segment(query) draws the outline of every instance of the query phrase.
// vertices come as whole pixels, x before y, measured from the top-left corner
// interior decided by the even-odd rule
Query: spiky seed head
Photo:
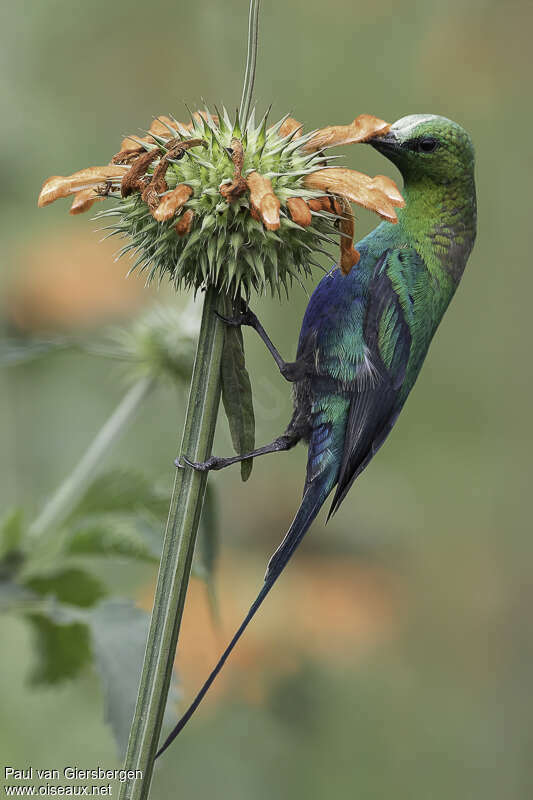
[[[92,206],[96,199],[107,196],[119,200],[113,208],[97,213],[97,218],[105,221],[109,236],[120,236],[127,240],[118,255],[130,254],[134,261],[132,269],[147,270],[148,281],[168,275],[177,287],[197,289],[212,285],[234,297],[269,291],[278,295],[292,283],[309,273],[317,252],[324,252],[324,243],[335,244],[341,234],[341,269],[347,274],[359,258],[353,247],[353,221],[349,201],[366,206],[390,221],[397,221],[394,207],[404,203],[394,183],[380,175],[375,180],[354,171],[329,167],[323,148],[364,140],[377,133],[385,133],[389,126],[384,121],[363,114],[347,126],[333,126],[303,135],[301,124],[288,115],[269,128],[266,114],[257,126],[252,113],[243,131],[238,118],[231,121],[225,109],[222,115],[213,115],[207,110],[193,113],[190,124],[185,125],[168,116],[155,120],[146,136],[125,137],[121,150],[107,167],[89,168],[64,179],[56,176],[44,183],[39,202],[40,206],[74,193],[75,197],[70,213],[78,213]]]
[[[323,151],[308,154],[298,143],[311,137],[296,137],[294,129],[282,136],[283,121],[269,128],[265,117],[257,126],[251,124],[241,133],[238,120],[232,123],[225,114],[218,126],[212,116],[194,117],[192,126],[187,129],[175,121],[169,135],[184,139],[202,139],[206,144],[185,151],[182,157],[170,160],[165,176],[169,194],[163,194],[160,208],[168,205],[167,197],[181,184],[191,188],[190,196],[182,206],[182,212],[193,212],[192,222],[186,235],[180,235],[180,215],[164,219],[164,212],[151,214],[139,193],[120,199],[114,208],[97,215],[102,219],[109,219],[110,231],[128,240],[122,251],[133,254],[135,267],[147,271],[149,280],[168,275],[177,287],[198,289],[207,284],[214,284],[232,296],[242,295],[248,298],[253,292],[278,294],[293,281],[310,273],[309,257],[322,246],[324,237],[336,239],[335,215],[323,213],[313,215],[312,225],[302,226],[292,219],[286,203],[292,198],[310,199],[322,193],[304,187],[304,178],[326,165]],[[237,137],[243,144],[242,176],[245,181],[250,178],[249,191],[237,192],[228,198],[223,191],[233,183],[235,171],[232,142]],[[252,189],[258,176],[270,184],[272,192],[261,194],[265,214],[261,219]],[[166,152],[166,141],[162,139],[155,144],[162,157]],[[147,178],[154,173],[158,162],[154,160],[147,170]]]

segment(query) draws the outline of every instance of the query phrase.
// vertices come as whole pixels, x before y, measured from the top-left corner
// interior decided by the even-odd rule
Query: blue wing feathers
[[[366,253],[350,276],[343,276],[339,269],[323,278],[313,294],[304,318],[299,345],[299,354],[313,341],[316,376],[310,382],[313,410],[310,433],[306,487],[320,475],[334,471],[337,485],[330,514],[336,511],[355,479],[365,467],[388,434],[398,414],[399,392],[405,377],[411,349],[411,333],[408,319],[412,311],[412,297],[410,285],[415,279],[406,275],[412,258],[405,254],[387,250],[376,260]],[[325,376],[338,385],[335,392],[324,391],[322,380]]]

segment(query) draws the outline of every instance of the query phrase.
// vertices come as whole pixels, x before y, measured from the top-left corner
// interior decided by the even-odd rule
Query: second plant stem
[[[134,416],[156,382],[152,377],[143,377],[129,389],[113,413],[102,427],[81,459],[71,473],[60,486],[31,525],[28,533],[35,539],[39,539],[49,530],[60,525],[69,514],[93,479],[105,456],[121,435]]]

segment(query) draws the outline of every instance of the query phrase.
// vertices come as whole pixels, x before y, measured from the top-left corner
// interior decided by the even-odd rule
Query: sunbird
[[[322,278],[311,297],[303,319],[295,361],[285,363],[251,309],[232,319],[222,318],[226,324],[251,326],[261,336],[284,377],[294,384],[294,411],[286,431],[272,442],[247,454],[197,463],[182,459],[196,470],[218,470],[248,458],[290,449],[302,440],[308,444],[307,470],[302,502],[283,541],[271,557],[261,589],[244,620],[195,699],[158,752],[162,753],[188,722],[243,633],[288,562],[331,492],[335,489],[328,517],[337,511],[356,478],[361,474],[389,435],[420,372],[431,341],[459,283],[475,241],[477,219],[473,145],[469,134],[457,123],[437,115],[410,115],[397,120],[386,134],[369,139],[369,143],[398,167],[404,182],[405,207],[399,210],[397,224],[383,222],[356,245],[361,260],[346,276],[337,267]]]

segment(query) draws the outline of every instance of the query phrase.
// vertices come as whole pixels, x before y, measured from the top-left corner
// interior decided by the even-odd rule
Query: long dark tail
[[[156,758],[163,753],[186,725],[198,707],[232,651],[285,567],[315,518],[329,493],[331,486],[317,481],[315,485],[311,484],[306,491],[299,509],[283,541],[270,560],[262,587],[246,616],[208,678],[187,710],[180,719],[157,753]]]

